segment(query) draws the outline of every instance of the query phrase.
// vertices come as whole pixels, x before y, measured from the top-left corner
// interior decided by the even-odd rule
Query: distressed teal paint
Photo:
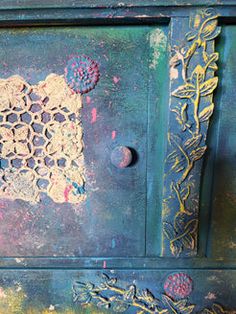
[[[236,10],[236,1],[192,1],[186,2],[174,1],[122,1],[99,1],[87,3],[80,1],[42,1],[38,3],[31,1],[2,1],[0,25],[9,27],[0,29],[1,60],[9,59],[8,65],[0,64],[1,76],[22,72],[26,78],[36,82],[52,71],[62,74],[69,54],[85,53],[102,64],[103,77],[95,89],[84,99],[83,120],[87,135],[87,161],[90,166],[92,154],[103,177],[98,187],[107,194],[97,201],[87,200],[85,214],[78,206],[73,214],[69,206],[57,206],[47,201],[39,208],[18,201],[15,206],[1,202],[1,217],[8,220],[15,215],[16,220],[8,227],[1,222],[0,231],[3,235],[11,234],[1,247],[0,269],[0,313],[39,314],[110,313],[112,311],[74,303],[72,287],[75,281],[99,283],[103,272],[112,277],[117,277],[120,286],[126,288],[133,284],[142,289],[148,289],[159,299],[164,292],[164,282],[172,273],[183,272],[193,279],[193,290],[188,299],[188,304],[195,304],[193,314],[207,308],[214,313],[213,303],[221,304],[225,310],[231,310],[234,314],[236,308],[235,297],[236,268],[234,244],[236,240],[235,229],[234,131],[235,35],[234,26],[226,23],[235,24]],[[222,32],[215,49],[220,52],[219,71],[220,83],[215,100],[216,107],[207,141],[209,146],[202,169],[198,257],[181,258],[161,257],[161,207],[164,170],[163,165],[168,115],[168,62],[170,58],[170,20],[175,21],[180,40],[184,38],[186,20],[200,7],[204,8],[208,3],[215,7],[221,15]],[[131,146],[141,153],[137,157],[135,166],[121,171],[108,166],[111,149],[118,144]],[[165,36],[165,45],[150,45],[150,35],[157,30],[161,30]],[[11,238],[18,240],[22,233],[30,235],[28,243],[12,246]],[[36,246],[45,232],[46,236],[45,248]],[[153,62],[153,48],[161,53],[157,63]],[[25,226],[24,221],[28,216],[32,222]],[[16,25],[37,26],[24,28],[15,28]],[[21,234],[16,228],[17,223],[22,224]],[[129,309],[126,313],[136,313],[135,309]],[[124,189],[123,200],[118,192]],[[105,62],[104,53],[110,61]],[[9,308],[9,304],[14,304],[13,310]],[[103,42],[104,47],[98,47]]]

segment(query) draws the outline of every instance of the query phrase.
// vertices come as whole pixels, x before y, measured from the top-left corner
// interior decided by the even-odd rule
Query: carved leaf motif
[[[229,310],[229,312],[224,310],[222,306],[218,304],[213,304],[211,309],[207,309],[206,307],[203,311],[200,312],[203,314],[220,314],[231,313]],[[233,313],[236,311],[231,312]]]
[[[131,285],[127,291],[125,292],[123,296],[124,300],[133,300],[135,296],[136,290],[134,285]]]
[[[129,309],[130,305],[124,302],[122,298],[122,297],[117,296],[119,297],[114,298],[113,301],[113,311],[119,313],[120,313],[124,312]]]
[[[99,301],[97,304],[97,305],[99,308],[103,308],[107,309],[111,306],[110,305],[109,301],[104,298],[104,300]]]
[[[196,38],[197,34],[198,34],[197,31],[191,31],[187,33],[186,36],[187,41],[191,41]]]
[[[202,134],[198,134],[200,135],[194,136],[190,138],[184,143],[184,147],[187,149],[191,148],[192,147],[197,147],[195,146],[199,145],[200,142],[202,137]]]
[[[189,99],[187,98],[192,98],[194,96],[195,92],[195,86],[189,83],[186,84],[179,87],[175,90],[172,93],[172,95],[178,98],[184,98],[182,99],[186,98]]]
[[[167,158],[168,162],[175,162],[176,158],[177,158],[181,157],[180,153],[175,150],[169,154]]]
[[[91,284],[89,283],[85,284],[80,282],[76,282],[73,287],[73,298],[74,302],[86,303],[90,303],[92,299],[92,296],[89,291],[88,287],[92,287],[90,286]]]
[[[204,38],[206,41],[210,41],[217,37],[220,33],[221,32],[221,28],[219,26],[212,34],[208,36],[204,36]]]
[[[200,147],[194,150],[190,153],[190,156],[193,162],[194,161],[201,159],[204,154],[206,150],[207,146],[202,146],[204,147]]]
[[[211,105],[205,108],[200,112],[199,117],[200,122],[203,122],[209,120],[209,119],[213,112],[214,108],[214,104],[212,103]]]
[[[174,240],[172,243],[171,241],[170,248],[173,255],[178,257],[182,251],[183,250],[183,246],[181,241],[179,240]]]
[[[185,299],[178,301],[173,301],[172,299],[165,295],[162,295],[162,300],[164,304],[168,307],[168,313],[173,314],[188,314],[192,313],[195,307],[194,305],[185,306],[187,305],[187,300]]]
[[[183,188],[180,192],[181,198],[184,200],[186,200],[190,194],[190,187],[188,184],[187,186]]]
[[[219,68],[218,67],[216,63],[215,63],[218,59],[219,58],[219,54],[216,52],[214,53],[212,53],[209,58],[210,59],[206,61],[206,62],[211,69],[215,71]]]
[[[207,19],[205,22],[203,27],[202,28],[201,33],[204,39],[209,40],[210,36],[211,35],[213,34],[217,27],[217,20],[212,18],[211,19]]]
[[[205,72],[204,68],[200,65],[197,65],[192,74],[191,78],[191,82],[194,84],[198,83],[202,83],[204,80],[205,76]]]
[[[155,303],[155,305],[159,305],[160,303],[160,301],[156,299],[155,298],[151,292],[147,289],[143,289],[145,290],[139,290],[137,293],[137,298],[141,300],[144,300],[146,302]]]
[[[201,84],[200,89],[201,96],[206,96],[212,94],[214,90],[217,86],[218,81],[218,77],[214,77],[214,78],[209,79],[203,83]]]
[[[167,238],[170,240],[174,239],[176,237],[176,233],[174,228],[170,223],[164,222],[163,225],[164,232]]]
[[[188,234],[193,234],[197,229],[198,224],[198,220],[197,219],[193,219],[187,223],[185,227],[185,233]]]
[[[190,235],[185,235],[182,239],[183,245],[184,245],[186,249],[190,249],[190,250],[194,248],[194,244],[195,244],[193,237]]]

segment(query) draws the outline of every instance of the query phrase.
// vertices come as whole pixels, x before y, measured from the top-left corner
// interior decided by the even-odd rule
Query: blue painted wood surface
[[[0,78],[5,78],[17,73],[34,84],[43,79],[51,72],[62,74],[68,58],[74,54],[86,54],[99,63],[101,78],[95,89],[83,96],[84,107],[81,114],[84,131],[86,169],[91,171],[87,181],[88,197],[84,205],[56,204],[45,195],[40,205],[33,205],[21,200],[9,201],[1,200],[0,251],[0,314],[97,313],[116,313],[120,311],[128,313],[236,313],[236,293],[235,174],[235,116],[234,111],[235,61],[235,33],[236,1],[167,2],[150,0],[131,2],[103,1],[87,3],[79,1],[60,2],[44,1],[37,3],[33,1],[4,1],[0,4],[1,16],[0,42],[1,46]],[[162,241],[162,202],[165,172],[164,164],[169,108],[169,66],[172,38],[171,25],[176,25],[175,36],[182,42],[187,31],[189,16],[210,5],[216,8],[222,29],[215,48],[220,54],[218,65],[219,86],[214,96],[215,110],[210,126],[207,141],[208,149],[204,158],[200,184],[199,231],[196,257],[189,258],[161,257],[164,248]],[[131,147],[136,155],[134,164],[121,170],[113,166],[110,159],[111,151],[119,145]],[[103,273],[112,278],[109,282]],[[193,173],[199,181],[199,173]]]

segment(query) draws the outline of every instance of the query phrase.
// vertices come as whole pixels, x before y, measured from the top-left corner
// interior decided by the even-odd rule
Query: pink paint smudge
[[[91,124],[95,123],[97,119],[97,109],[95,108],[94,107],[91,111]]]
[[[113,141],[116,137],[116,131],[114,130],[113,129],[111,137]]]
[[[65,202],[68,202],[69,198],[69,193],[73,187],[74,186],[70,185],[66,187],[64,191],[64,194]]]
[[[91,103],[91,97],[90,96],[86,96],[86,101],[87,105],[90,105]]]
[[[120,81],[120,77],[114,76],[113,78],[113,82],[116,84]]]
[[[103,269],[106,269],[107,266],[106,261],[103,261]]]

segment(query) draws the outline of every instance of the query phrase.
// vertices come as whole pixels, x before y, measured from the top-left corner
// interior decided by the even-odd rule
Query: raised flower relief
[[[100,76],[98,64],[93,60],[87,56],[83,55],[81,56],[77,56],[73,57],[69,60],[65,69],[65,79],[69,87],[76,93],[84,94],[89,92],[90,90],[94,89],[98,82]]]
[[[192,285],[192,280],[187,274],[183,273],[176,273],[168,276],[164,284],[164,289],[167,295],[172,298],[175,299],[182,299],[188,297],[191,293],[193,288]]]
[[[27,125],[18,125],[18,127],[13,129],[8,128],[3,126],[0,129],[0,143],[2,144],[1,153],[2,157],[6,157],[10,154],[16,155],[20,157],[24,157],[30,154],[30,151],[28,146],[28,142],[29,126]]]

